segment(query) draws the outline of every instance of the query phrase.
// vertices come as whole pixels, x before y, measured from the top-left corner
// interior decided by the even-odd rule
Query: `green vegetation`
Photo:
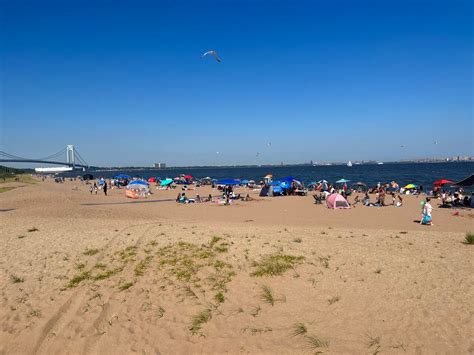
[[[0,187],[0,193],[2,193],[10,191],[16,188],[17,187]]]
[[[224,296],[224,295],[221,291],[219,292],[214,296],[214,300],[218,303],[223,303],[225,299]]]
[[[291,335],[292,337],[304,335],[307,333],[307,328],[303,323],[299,322],[300,323],[296,323],[293,327],[293,331]]]
[[[134,282],[125,282],[120,284],[119,284],[118,288],[120,289],[118,290],[124,291],[130,288],[134,285]]]
[[[147,268],[153,257],[150,255],[143,260],[142,260],[136,265],[134,270],[135,276],[143,276],[144,274],[145,269]]]
[[[196,315],[192,317],[192,321],[191,325],[189,329],[193,335],[197,333],[202,328],[203,324],[207,323],[212,317],[212,313],[210,309],[208,308],[207,308]]]
[[[468,233],[466,233],[464,244],[473,245],[474,243],[474,233],[470,232]]]
[[[340,299],[340,297],[338,296],[334,296],[336,297],[333,297],[329,299],[328,298],[328,303],[331,305],[339,301]]]
[[[73,288],[80,284],[82,282],[90,278],[90,272],[86,271],[84,271],[79,274],[73,277],[69,282],[67,286],[69,288]]]
[[[276,300],[272,290],[269,286],[265,285],[262,285],[262,293],[260,294],[261,300],[271,305],[273,307],[276,301]]]
[[[17,275],[12,274],[11,273],[10,278],[13,283],[20,283],[24,282],[24,278],[22,277],[17,276]]]
[[[326,348],[329,346],[329,342],[317,336],[313,335],[306,335],[305,338],[313,350],[321,347]]]
[[[90,256],[92,256],[98,253],[99,251],[99,249],[93,248],[86,248],[84,252],[83,251],[83,255]]]
[[[290,269],[294,269],[296,265],[301,263],[305,258],[301,256],[297,256],[278,254],[265,255],[259,262],[253,262],[252,266],[257,269],[249,275],[258,277],[265,276],[272,276],[281,275],[285,272]]]

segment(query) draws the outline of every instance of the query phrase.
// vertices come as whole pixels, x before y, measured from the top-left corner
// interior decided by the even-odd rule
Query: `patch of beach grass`
[[[29,312],[28,317],[35,317],[40,318],[41,316],[41,311],[38,309],[33,309]]]
[[[339,296],[335,296],[329,299],[328,300],[329,305],[331,305],[339,301],[340,299],[340,297]]]
[[[196,315],[192,317],[192,321],[190,326],[189,329],[193,335],[199,332],[204,324],[208,322],[212,317],[212,313],[210,309],[208,308],[207,308]]]
[[[0,187],[0,193],[2,193],[10,191],[16,188],[17,187]]]
[[[12,274],[11,273],[10,278],[13,284],[14,283],[20,283],[24,282],[24,278],[22,277],[17,276],[17,275]]]
[[[301,322],[299,322],[293,325],[293,330],[291,334],[292,337],[305,335],[307,332],[307,327]]]
[[[87,248],[83,251],[83,255],[90,256],[96,255],[99,251],[99,249],[95,248]]]
[[[294,237],[293,242],[298,243],[302,243],[302,239],[298,237],[299,238],[295,238]]]
[[[116,269],[106,270],[95,275],[91,278],[95,281],[98,281],[107,279],[123,270],[123,268],[114,268]]]
[[[305,338],[307,341],[307,342],[313,351],[319,348],[326,348],[329,346],[329,342],[326,340],[319,337],[315,335],[306,335]]]
[[[474,245],[474,233],[470,232],[466,233],[465,237],[464,244],[473,245]]]
[[[219,291],[221,292],[216,293],[214,296],[214,300],[218,303],[222,303],[226,300],[225,299],[223,292]]]
[[[261,300],[271,305],[272,306],[274,306],[276,299],[273,293],[273,291],[270,287],[266,285],[262,285],[261,288],[261,292],[260,296]]]
[[[145,269],[147,268],[153,257],[150,254],[149,256],[142,260],[135,266],[134,271],[135,276],[143,276],[144,274]]]
[[[299,256],[286,255],[278,253],[267,255],[262,257],[260,261],[254,261],[252,265],[256,270],[250,273],[251,276],[255,276],[259,277],[266,276],[274,276],[281,275],[290,269],[294,269],[296,265],[301,263],[305,257]]]
[[[128,281],[130,282],[126,282],[120,283],[118,287],[120,291],[124,291],[129,289],[130,288],[134,285],[134,282]]]
[[[82,271],[81,273],[73,277],[69,282],[67,286],[69,288],[73,288],[80,284],[82,282],[91,278],[90,273],[89,271]]]
[[[128,246],[123,250],[118,253],[121,260],[125,263],[131,260],[133,260],[136,255],[137,246]]]

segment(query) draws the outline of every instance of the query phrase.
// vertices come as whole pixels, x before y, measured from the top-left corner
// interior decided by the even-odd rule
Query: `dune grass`
[[[0,193],[2,193],[10,191],[16,188],[17,187],[0,187]]]
[[[196,315],[192,317],[192,321],[190,326],[189,329],[193,335],[199,332],[204,324],[208,322],[212,317],[212,313],[210,309],[208,308],[202,311]]]
[[[470,232],[466,233],[465,237],[464,244],[473,245],[474,245],[474,233]]]
[[[24,282],[24,278],[22,277],[17,276],[17,275],[12,274],[11,273],[10,278],[13,283],[20,283]]]
[[[292,337],[305,335],[307,332],[307,327],[302,323],[300,322],[293,325],[293,330],[291,334]]]
[[[252,265],[256,269],[249,275],[258,277],[267,276],[274,276],[281,275],[290,269],[294,269],[296,265],[301,263],[304,257],[300,256],[295,256],[282,254],[276,253],[278,254],[274,254],[263,256],[260,261],[254,261]]]
[[[263,301],[271,305],[272,306],[274,306],[276,299],[271,288],[270,287],[266,285],[262,285],[261,288],[262,291],[260,295],[262,301]]]

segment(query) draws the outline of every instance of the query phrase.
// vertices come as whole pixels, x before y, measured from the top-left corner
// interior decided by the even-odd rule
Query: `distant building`
[[[155,163],[154,166],[154,168],[161,169],[162,169],[166,168],[166,164],[164,163]]]

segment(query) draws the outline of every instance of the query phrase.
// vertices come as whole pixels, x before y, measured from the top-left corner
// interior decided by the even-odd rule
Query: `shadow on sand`
[[[106,203],[108,202],[102,203],[86,203],[80,205],[87,206],[94,206],[111,205],[115,205],[134,204],[153,203],[168,202],[176,201],[174,200],[176,199],[164,199],[162,200],[138,200],[123,202],[112,202]]]

